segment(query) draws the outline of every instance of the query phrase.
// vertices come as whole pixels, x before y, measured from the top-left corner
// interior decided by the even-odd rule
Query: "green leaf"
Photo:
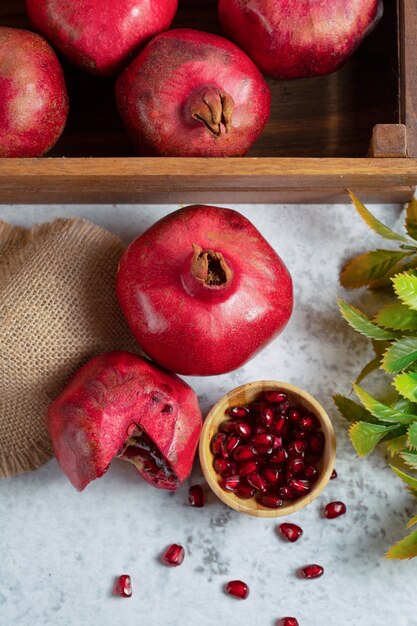
[[[382,366],[388,373],[396,373],[405,369],[417,360],[417,337],[405,337],[394,342],[386,351],[383,357]]]
[[[410,241],[408,238],[394,232],[373,216],[363,204],[352,192],[348,190],[350,196],[356,210],[368,226],[382,237],[389,240],[399,241],[410,244]]]
[[[412,414],[407,414],[389,406],[384,404],[373,397],[360,387],[357,385],[353,385],[354,389],[359,398],[364,406],[370,413],[381,421],[398,424],[407,424],[416,420],[416,416]]]
[[[409,535],[395,544],[386,554],[385,558],[392,559],[410,559],[417,556],[417,529]]]
[[[407,206],[406,213],[406,218],[405,225],[407,232],[413,239],[417,240],[417,199],[413,198]]]
[[[417,449],[417,419],[416,417],[416,421],[410,425],[410,426],[407,433],[409,446],[413,449]]]
[[[391,465],[390,466],[391,468],[397,475],[400,478],[410,487],[414,490],[417,490],[417,479],[413,477],[412,477]]]
[[[387,442],[387,444],[386,444],[391,456],[392,457],[396,455],[400,452],[405,448],[407,440],[407,436],[405,435],[401,435],[399,436],[394,438]]]
[[[351,260],[346,264],[341,273],[340,280],[342,286],[349,289],[361,287],[369,285],[374,281],[384,278],[389,271],[397,265],[399,261],[412,255],[414,253],[409,251],[403,252],[401,251],[379,250],[364,253]]]
[[[415,470],[417,470],[417,452],[415,452],[407,450],[404,450],[399,453],[400,456],[408,466]]]
[[[406,272],[404,273],[398,274],[392,278],[395,293],[407,306],[413,310],[417,310],[417,275],[413,272]]]
[[[359,421],[378,424],[378,420],[371,415],[366,409],[356,402],[346,397],[339,394],[333,395],[333,399],[339,411],[349,422],[354,423]]]
[[[380,357],[376,357],[373,359],[364,366],[361,371],[358,375],[354,382],[356,384],[358,384],[363,380],[369,375],[380,367]]]
[[[417,514],[416,516],[412,517],[407,524],[407,528],[409,528],[416,524],[417,522]]]
[[[386,306],[377,313],[373,319],[374,322],[380,326],[396,330],[417,330],[417,311],[413,311],[403,304],[398,303],[394,303]]]
[[[344,318],[355,330],[369,338],[377,340],[386,340],[395,339],[398,335],[394,332],[380,328],[375,324],[369,320],[369,318],[356,308],[350,305],[342,299],[338,299],[337,301],[341,313]]]
[[[396,376],[393,381],[393,385],[400,395],[412,402],[417,401],[417,372],[408,372],[406,373],[402,373]],[[417,420],[417,414],[416,417]]]
[[[385,426],[376,424],[372,424],[364,422],[357,422],[350,427],[349,431],[349,435],[353,445],[358,455],[365,456],[371,453],[379,442],[391,431],[396,429],[396,425],[390,426]]]

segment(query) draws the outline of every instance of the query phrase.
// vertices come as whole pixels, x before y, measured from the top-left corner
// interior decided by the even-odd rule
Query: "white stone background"
[[[358,294],[344,294],[337,281],[342,262],[354,254],[375,247],[384,247],[384,242],[368,230],[349,205],[233,205],[258,227],[285,261],[295,281],[295,311],[284,333],[246,366],[226,376],[187,379],[198,393],[205,413],[224,392],[240,384],[264,378],[289,381],[307,389],[327,408],[335,426],[338,441],[337,468],[339,476],[314,503],[289,518],[303,527],[304,535],[296,545],[286,543],[276,535],[277,520],[252,519],[227,508],[211,494],[205,509],[193,509],[187,505],[188,485],[203,480],[197,461],[190,482],[173,494],[153,489],[138,478],[132,466],[115,461],[107,475],[89,486],[83,494],[76,493],[53,459],[38,471],[0,482],[0,626],[111,626],[118,623],[128,626],[213,626],[221,623],[230,626],[273,626],[282,615],[296,615],[301,626],[417,626],[417,561],[384,561],[384,551],[406,533],[405,523],[417,507],[400,482],[388,468],[382,451],[367,459],[357,459],[348,439],[345,421],[336,413],[330,395],[335,392],[348,393],[351,382],[371,353],[367,343],[340,320],[335,301],[338,293],[357,301]],[[0,218],[24,226],[61,217],[80,216],[109,229],[128,243],[156,220],[178,206],[0,206]],[[157,561],[164,548],[172,542],[184,544],[187,555],[181,568],[166,568]],[[251,596],[244,602],[226,596],[222,590],[224,583],[237,577],[249,583]],[[130,573],[134,591],[131,599],[115,598],[111,593],[115,575]],[[330,522],[320,516],[323,505],[334,498],[345,501],[349,510],[345,516]],[[325,575],[320,580],[304,581],[295,576],[296,568],[314,561],[325,566]],[[369,207],[391,226],[400,226],[402,206],[373,206]]]

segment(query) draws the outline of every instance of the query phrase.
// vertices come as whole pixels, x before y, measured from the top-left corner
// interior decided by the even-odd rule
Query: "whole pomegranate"
[[[218,36],[189,29],[177,29],[159,35],[150,42],[119,78],[116,85],[116,94],[119,111],[136,149],[142,154],[151,155],[194,157],[205,156],[215,157],[244,155],[259,135],[268,119],[270,111],[270,94],[269,89],[261,74],[249,58],[233,44]]]
[[[91,73],[108,76],[118,73],[134,53],[150,38],[169,27],[175,15],[179,0],[26,0],[27,11],[32,24],[64,55],[73,63]]]
[[[201,428],[202,418],[196,395],[190,387],[177,377],[162,370],[146,359],[127,352],[111,352],[96,356],[77,372],[66,388],[50,405],[46,420],[56,456],[62,469],[76,488],[82,490],[93,480],[104,474],[115,456],[134,464],[138,471],[146,481],[156,487],[175,490],[190,474]]]
[[[327,74],[337,70],[357,48],[363,39],[378,22],[383,12],[382,0],[219,0],[219,17],[224,32],[244,50],[264,73],[277,79],[295,78]]]
[[[208,375],[221,374],[238,368],[275,337],[284,328],[291,314],[293,302],[291,277],[283,262],[255,227],[241,214],[233,210],[208,206],[190,206],[171,213],[156,223],[130,245],[121,259],[117,276],[117,294],[124,313],[137,341],[146,353],[167,369],[187,375]]]
[[[20,29],[0,27],[0,157],[39,157],[46,153],[56,142],[64,129],[68,114],[68,99],[62,69],[56,56],[49,44],[39,35]]]

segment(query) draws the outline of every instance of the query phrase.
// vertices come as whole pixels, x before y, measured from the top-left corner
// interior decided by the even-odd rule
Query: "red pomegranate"
[[[123,311],[138,342],[145,352],[160,364],[170,370],[187,375],[208,375],[221,374],[238,368],[275,337],[284,328],[291,314],[293,302],[291,277],[283,262],[259,232],[243,215],[230,209],[207,206],[190,206],[171,213],[156,223],[130,245],[120,262],[117,278],[117,292]]]
[[[141,154],[152,155],[195,157],[204,156],[218,157],[244,155],[257,138],[268,120],[270,109],[270,92],[262,76],[250,59],[235,45],[218,36],[189,29],[177,29],[162,34],[154,38],[124,72],[118,80],[116,86],[116,95],[120,113],[134,145]]]
[[[327,74],[337,70],[357,48],[363,39],[376,25],[383,13],[382,0],[219,0],[219,17],[224,32],[244,50],[264,73],[277,79],[295,78]]]
[[[178,0],[70,0],[26,0],[27,11],[32,24],[64,55],[73,63],[91,73],[108,76],[118,73],[136,51],[153,36],[169,27],[175,15],[178,5]]]
[[[56,56],[49,44],[40,36],[25,30],[0,27],[0,157],[39,157],[46,153],[56,142],[64,129],[68,114],[68,99],[62,69]]]
[[[77,372],[66,388],[50,405],[47,415],[47,424],[59,464],[76,489],[82,490],[93,480],[105,474],[114,456],[133,463],[144,479],[155,487],[173,490],[177,488],[190,474],[201,427],[202,418],[196,395],[190,387],[177,377],[162,370],[146,359],[127,352],[111,352],[96,356]]]

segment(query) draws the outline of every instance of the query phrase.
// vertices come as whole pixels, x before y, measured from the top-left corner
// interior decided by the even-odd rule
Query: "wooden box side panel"
[[[401,69],[400,76],[400,121],[407,127],[407,134],[408,156],[413,157],[417,156],[417,0],[399,0],[399,26],[398,30],[399,36],[400,65]]]

